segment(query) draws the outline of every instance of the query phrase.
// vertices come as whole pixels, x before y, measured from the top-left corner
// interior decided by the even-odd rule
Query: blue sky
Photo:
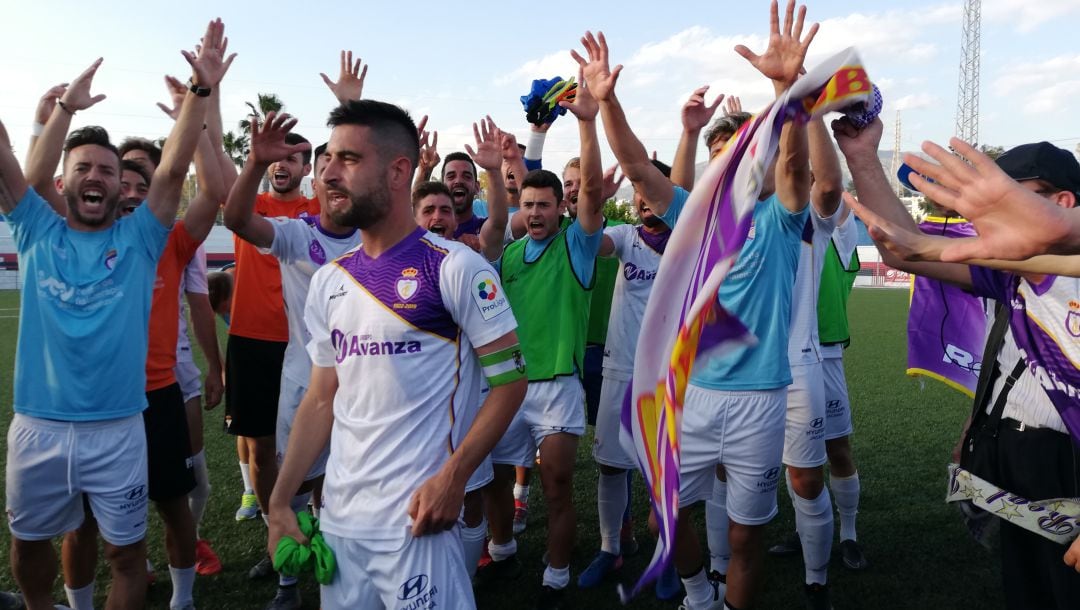
[[[471,122],[487,114],[524,141],[528,131],[518,97],[527,91],[531,79],[576,73],[568,53],[586,29],[606,31],[614,63],[626,64],[618,91],[631,123],[648,148],[670,161],[680,132],[678,110],[694,87],[710,83],[711,93],[739,94],[748,110],[761,109],[771,97],[771,87],[731,49],[738,42],[762,51],[767,35],[768,3],[763,0],[739,2],[675,2],[484,2],[220,3],[25,2],[6,8],[0,67],[0,114],[21,159],[37,99],[51,85],[72,79],[98,55],[106,58],[95,82],[95,92],[109,95],[104,102],[77,117],[73,125],[101,124],[118,140],[125,135],[164,136],[172,123],[154,105],[167,99],[161,77],[168,72],[186,80],[189,70],[178,50],[192,48],[210,18],[221,16],[238,59],[223,84],[226,130],[234,127],[258,92],[277,92],[300,122],[296,130],[318,144],[328,138],[324,117],[335,102],[318,75],[321,70],[336,78],[339,49],[351,49],[370,65],[364,96],[399,103],[440,132],[440,152],[444,155],[471,140]],[[883,148],[892,149],[894,111],[902,113],[902,149],[914,150],[924,138],[943,141],[953,134],[959,57],[961,2],[901,0],[891,3],[822,1],[809,4],[808,17],[823,24],[807,63],[851,45],[858,47],[872,79],[881,86],[886,100]],[[1069,101],[1080,94],[1080,52],[1073,43],[1080,4],[1076,0],[983,0],[981,143],[1009,146],[1044,138],[1072,151],[1080,141],[1080,120]],[[577,130],[569,117],[558,120],[548,137],[544,161],[554,169],[577,152]],[[605,148],[604,163],[614,162]]]

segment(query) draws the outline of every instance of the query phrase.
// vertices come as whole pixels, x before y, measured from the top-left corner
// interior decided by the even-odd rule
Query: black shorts
[[[281,372],[287,342],[268,341],[229,335],[226,358],[226,405],[225,430],[229,434],[246,437],[258,437],[275,436]]]
[[[148,408],[142,413],[147,440],[149,496],[152,501],[168,500],[187,494],[195,488],[196,483],[193,468],[190,440],[185,408],[178,382],[167,387],[147,392]]]

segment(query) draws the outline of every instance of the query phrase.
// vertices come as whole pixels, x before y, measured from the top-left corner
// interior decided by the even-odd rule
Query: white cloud
[[[893,110],[910,110],[931,107],[939,104],[940,100],[936,96],[926,93],[913,94],[905,95],[892,102],[891,106]]]
[[[546,79],[558,74],[565,78],[577,75],[577,65],[570,55],[569,50],[561,50],[538,59],[531,60],[509,73],[495,78],[494,84],[498,86],[512,86],[525,85],[538,78]]]
[[[1055,21],[1075,13],[1080,13],[1080,4],[1075,0],[985,0],[982,4],[982,16],[989,21],[1012,24],[1018,32],[1030,33],[1044,23]]]
[[[996,94],[1004,97],[1017,98],[1019,108],[1026,114],[1042,114],[1070,109],[1080,91],[1080,54],[1058,56],[1039,62],[1026,62],[1010,64],[1002,68],[993,82],[992,87]]]

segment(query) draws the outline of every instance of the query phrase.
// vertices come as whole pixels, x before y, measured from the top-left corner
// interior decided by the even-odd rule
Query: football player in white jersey
[[[353,227],[337,225],[323,206],[319,217],[270,219],[254,212],[259,183],[271,164],[309,148],[310,143],[289,144],[285,138],[297,121],[286,114],[269,113],[261,126],[256,118],[252,120],[250,155],[226,201],[224,213],[225,223],[239,237],[274,255],[280,263],[283,295],[289,328],[289,339],[285,352],[277,414],[276,448],[279,465],[286,449],[293,420],[310,378],[311,361],[305,349],[310,335],[303,319],[303,311],[312,275],[323,265],[359,245],[360,233]],[[325,450],[308,473],[303,484],[293,499],[291,507],[294,512],[304,510],[325,469],[326,455]],[[275,609],[298,608],[301,604],[295,577],[280,574],[278,590],[269,607]],[[315,155],[315,177],[325,164],[325,158]],[[316,196],[325,201],[325,186],[316,180]]]
[[[359,228],[363,245],[321,268],[312,279],[305,311],[313,367],[309,387],[294,421],[294,429],[271,501],[269,550],[273,552],[283,535],[305,542],[288,505],[326,443],[330,443],[320,528],[338,562],[331,584],[322,586],[322,608],[395,608],[403,602],[469,609],[475,606],[457,529],[466,483],[506,429],[521,402],[526,388],[525,366],[514,330],[516,323],[495,272],[476,252],[417,228],[410,211],[410,189],[420,150],[415,125],[406,112],[390,104],[364,99],[345,103],[331,113],[327,162],[320,180],[326,187],[328,212],[337,224]],[[492,388],[461,443],[455,442],[453,423],[479,395],[481,370]],[[418,370],[424,371],[424,383],[410,383]]]

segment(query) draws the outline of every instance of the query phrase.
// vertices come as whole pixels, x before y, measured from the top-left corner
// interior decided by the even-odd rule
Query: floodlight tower
[[[962,21],[962,37],[955,133],[956,137],[977,146],[979,135],[979,119],[978,115],[979,105],[981,0],[965,0]]]
[[[903,196],[906,194],[901,187],[898,174],[901,163],[901,116],[898,109],[895,114],[894,137],[894,145],[890,173],[893,191],[898,196]]]

